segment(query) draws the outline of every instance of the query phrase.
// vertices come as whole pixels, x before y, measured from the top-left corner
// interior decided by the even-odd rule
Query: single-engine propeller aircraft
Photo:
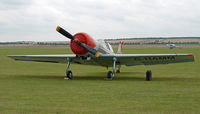
[[[166,64],[170,63],[189,62],[195,61],[194,60],[194,56],[191,54],[122,54],[122,46],[123,42],[120,42],[117,53],[114,53],[114,52],[110,44],[101,40],[95,41],[92,37],[85,33],[76,33],[75,35],[71,35],[70,33],[66,31],[62,28],[58,26],[56,30],[63,35],[71,40],[70,43],[70,47],[72,51],[74,54],[52,55],[13,55],[7,56],[16,60],[27,61],[45,62],[58,63],[67,63],[66,75],[66,79],[72,79],[72,73],[69,69],[71,63],[74,64],[93,65],[97,65],[105,67],[112,67],[113,69],[112,71],[108,71],[107,76],[108,79],[113,79],[116,69],[117,67],[117,74],[118,72],[119,74],[121,65],[131,66],[142,65]]]
[[[174,44],[167,44],[168,48],[171,49],[176,48],[178,47]]]

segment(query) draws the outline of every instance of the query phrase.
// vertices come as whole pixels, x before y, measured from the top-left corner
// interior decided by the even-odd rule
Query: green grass
[[[18,54],[56,54],[71,53],[70,49],[58,48],[28,48],[6,49],[0,48],[0,113],[42,113],[40,114],[49,113],[128,113],[168,113],[200,113],[200,64],[200,48],[169,49],[165,48],[133,48],[123,49],[124,53],[193,53],[195,56],[195,62],[191,63],[184,63],[164,65],[144,66],[126,67],[122,65],[121,73],[116,75],[114,80],[110,81],[105,81],[104,79],[107,74],[107,69],[103,67],[93,66],[71,65],[71,70],[73,71],[74,79],[72,80],[64,80],[66,64],[44,63],[15,61],[7,57],[7,55]],[[153,73],[153,81],[145,81],[145,72],[150,69]],[[110,71],[113,68],[109,68]]]

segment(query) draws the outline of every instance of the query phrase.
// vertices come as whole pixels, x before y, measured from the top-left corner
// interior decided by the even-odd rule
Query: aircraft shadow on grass
[[[138,72],[124,72],[120,73],[120,75],[116,75],[114,79],[112,80],[115,81],[145,81],[146,79],[146,77],[144,73]],[[41,76],[35,75],[17,75],[19,76],[15,76],[15,78],[20,77],[20,78],[33,79],[37,79],[54,80],[64,80],[64,76],[63,75],[57,76],[59,75],[39,75]],[[93,81],[98,80],[105,80],[106,76],[105,78],[105,73],[99,73],[95,74],[90,74],[86,76],[86,75],[79,76],[77,75],[74,76],[72,81],[75,80],[73,81],[80,80],[95,80]],[[199,79],[195,78],[176,77],[153,77],[152,75],[152,81],[200,81]]]

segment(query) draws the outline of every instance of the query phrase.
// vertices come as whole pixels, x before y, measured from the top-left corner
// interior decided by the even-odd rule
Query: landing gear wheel
[[[114,75],[112,71],[109,71],[107,75],[108,80],[109,79],[111,79],[115,76]]]
[[[120,73],[120,70],[117,70],[116,73]]]
[[[66,74],[67,78],[72,79],[73,78],[71,70],[70,72],[69,70]]]
[[[152,79],[152,74],[151,70],[147,70],[146,75],[146,79],[147,81],[151,81]]]

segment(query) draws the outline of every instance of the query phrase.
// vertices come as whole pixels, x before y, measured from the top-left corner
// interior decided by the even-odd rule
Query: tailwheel
[[[110,70],[107,74],[107,78],[112,80],[113,76],[114,78],[114,73],[111,71]]]
[[[66,76],[68,79],[72,79],[73,78],[72,73],[73,72],[70,71],[66,72]]]

